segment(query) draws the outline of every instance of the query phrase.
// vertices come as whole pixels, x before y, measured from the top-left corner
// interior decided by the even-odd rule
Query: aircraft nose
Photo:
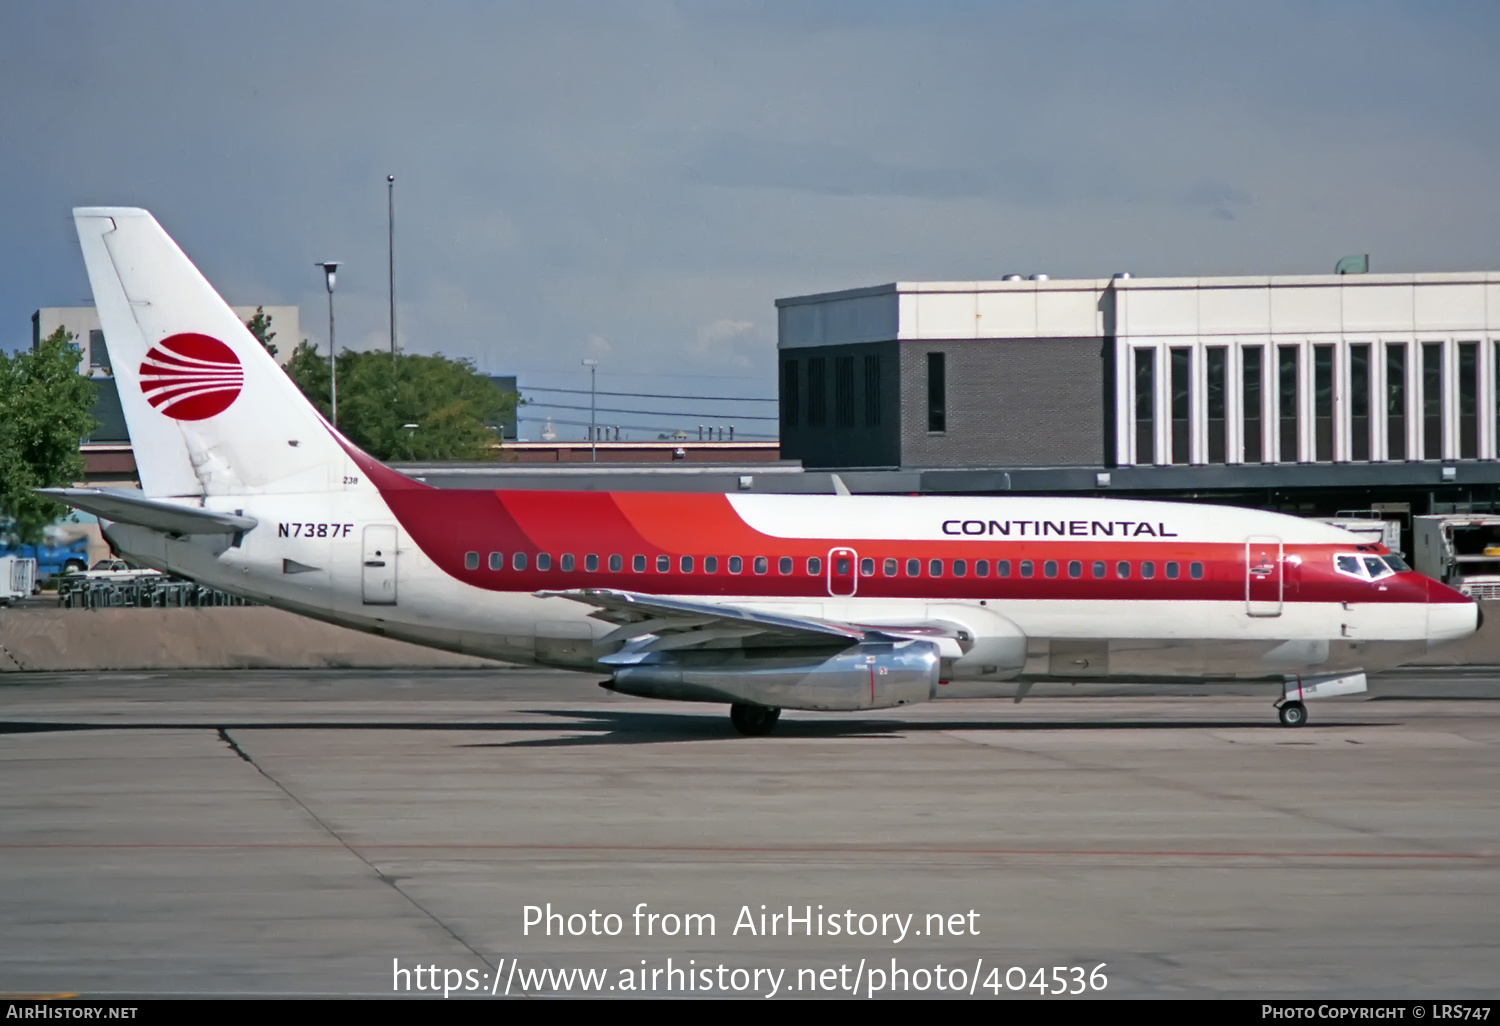
[[[1432,579],[1425,579],[1427,595],[1426,609],[1428,622],[1427,637],[1429,650],[1441,645],[1468,637],[1477,632],[1483,621],[1483,614],[1477,602],[1458,591]]]

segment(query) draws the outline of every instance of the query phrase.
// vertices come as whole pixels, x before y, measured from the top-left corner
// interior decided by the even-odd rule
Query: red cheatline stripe
[[[797,854],[850,856],[870,855],[1038,857],[1169,858],[1200,859],[1330,859],[1418,861],[1479,861],[1500,859],[1500,853],[1332,851],[1216,851],[1161,849],[1040,849],[930,846],[765,846],[518,844],[457,842],[453,843],[374,843],[354,845],[361,851],[434,851],[559,852],[637,854]],[[39,842],[31,843],[0,843],[0,850],[129,850],[133,849],[264,850],[342,849],[346,846],[335,842],[203,842],[199,843],[107,842]]]

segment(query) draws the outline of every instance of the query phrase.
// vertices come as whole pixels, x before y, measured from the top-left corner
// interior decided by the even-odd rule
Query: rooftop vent
[[[1002,281],[1018,281],[1023,280],[1023,276],[1019,274],[1010,273],[1002,276]]]
[[[1132,274],[1129,272],[1115,272],[1112,276],[1113,279],[1118,280],[1127,280],[1132,278]]]
[[[1035,273],[1029,276],[1029,280],[1036,281],[1045,281],[1049,280],[1049,276],[1044,273]]]

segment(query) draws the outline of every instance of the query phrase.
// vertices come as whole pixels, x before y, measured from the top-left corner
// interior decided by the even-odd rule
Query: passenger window
[[[692,573],[694,568],[694,558],[690,556],[680,556],[679,563],[679,568],[682,573]]]
[[[666,555],[658,555],[656,558],[656,571],[659,573],[666,573],[670,572],[671,562],[670,557]]]
[[[1192,578],[1196,580],[1204,577],[1204,565],[1200,562],[1195,561],[1190,563],[1189,571]]]
[[[1121,561],[1117,563],[1116,570],[1117,577],[1121,579],[1129,579],[1131,575],[1131,564],[1127,561]]]
[[[939,577],[943,575],[944,569],[942,560],[937,559],[933,559],[929,561],[928,567],[929,575],[933,577]]]
[[[647,565],[646,556],[638,554],[632,558],[632,566],[633,572],[642,573],[646,571]]]
[[[470,551],[465,554],[464,561],[465,570],[477,570],[480,565],[480,559],[478,551]]]
[[[588,554],[585,556],[584,567],[586,572],[596,572],[599,567],[599,557],[595,554]]]
[[[574,571],[575,566],[575,562],[573,554],[563,554],[560,558],[560,570],[566,572]]]
[[[875,572],[875,561],[871,558],[862,558],[860,564],[860,576],[865,577],[873,576]]]
[[[498,552],[490,552],[488,563],[490,570],[495,571],[499,571],[504,569],[504,558],[502,553]]]
[[[538,553],[536,557],[536,569],[539,571],[548,571],[551,567],[551,558],[549,554],[545,553]]]
[[[1021,560],[1019,566],[1019,570],[1021,578],[1029,578],[1033,577],[1034,567],[1032,560]]]
[[[1068,562],[1068,577],[1076,579],[1082,577],[1082,565],[1081,561],[1073,560]]]
[[[898,561],[893,558],[887,558],[883,560],[882,572],[885,577],[892,577],[897,575],[898,569]]]
[[[1058,571],[1058,565],[1056,561],[1052,560],[1048,560],[1044,562],[1043,570],[1044,574],[1047,578],[1056,578]]]
[[[818,557],[810,557],[807,561],[807,571],[810,576],[818,576],[822,573],[821,564],[821,559]]]
[[[1141,565],[1141,577],[1144,579],[1153,579],[1155,576],[1155,565],[1153,561],[1143,561]]]
[[[767,574],[769,567],[769,562],[768,557],[762,556],[758,556],[754,558],[753,567],[755,573],[760,575]]]
[[[717,573],[718,567],[718,558],[713,556],[704,557],[703,564],[703,572],[707,574],[713,574]]]
[[[779,557],[778,564],[778,573],[782,575],[790,575],[793,570],[793,558],[788,556]]]
[[[1011,565],[1009,560],[996,560],[996,573],[998,577],[1007,578],[1011,575]]]
[[[512,558],[512,567],[516,570],[525,570],[527,566],[527,555],[523,552],[516,552]]]
[[[728,569],[731,574],[741,574],[743,567],[743,561],[741,557],[737,556],[730,556],[728,562]]]
[[[1180,571],[1179,564],[1175,561],[1168,561],[1165,565],[1165,571],[1167,579],[1178,579]]]
[[[953,576],[960,577],[967,575],[967,561],[960,559],[953,560]]]
[[[623,565],[623,560],[621,556],[617,554],[613,554],[609,556],[608,567],[611,572],[621,572]]]
[[[990,565],[988,560],[976,560],[974,569],[976,577],[989,577]]]
[[[911,577],[919,577],[921,574],[921,564],[919,559],[912,558],[906,561],[906,576]]]
[[[1095,561],[1092,566],[1092,576],[1096,579],[1103,579],[1106,575],[1106,564],[1102,561]]]

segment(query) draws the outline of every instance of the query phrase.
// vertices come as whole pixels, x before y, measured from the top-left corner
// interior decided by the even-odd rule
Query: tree
[[[82,438],[98,426],[90,411],[97,397],[94,383],[78,372],[81,355],[70,333],[60,327],[32,350],[9,355],[0,352],[0,517],[10,521],[19,541],[32,544],[41,540],[42,530],[67,512],[63,505],[33,494],[32,488],[67,486],[82,478],[84,467],[79,449]]]
[[[272,317],[264,313],[263,306],[257,306],[256,312],[246,324],[247,328],[269,353],[273,357],[277,356],[278,350],[272,342],[277,333],[271,330]]]
[[[339,417],[337,426],[349,439],[380,460],[478,460],[490,458],[499,434],[486,423],[502,420],[515,408],[516,394],[503,392],[468,361],[444,357],[343,350],[338,356]],[[328,363],[306,341],[296,349],[284,369],[325,416],[330,416],[330,373]]]

